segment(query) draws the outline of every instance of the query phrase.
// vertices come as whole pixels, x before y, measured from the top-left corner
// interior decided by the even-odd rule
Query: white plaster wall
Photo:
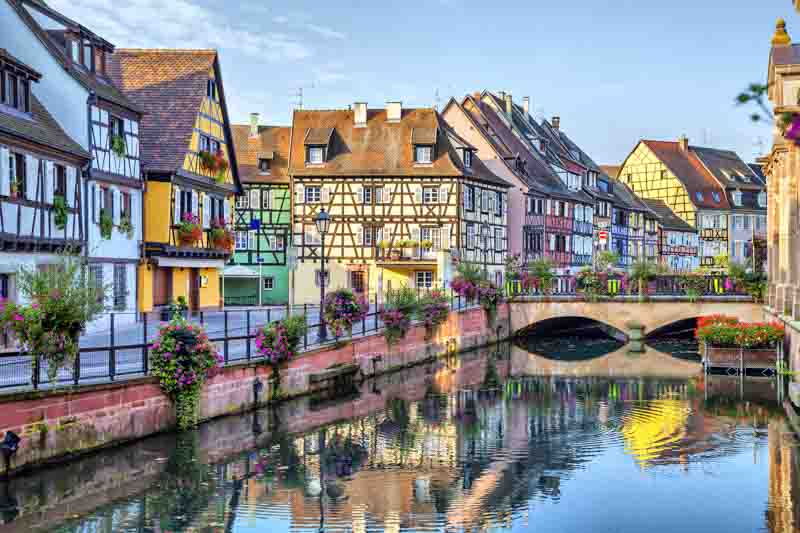
[[[6,0],[0,0],[0,48],[5,48],[13,55],[42,74],[41,82],[33,84],[32,91],[70,136],[88,151],[88,114],[87,109],[88,91],[67,73],[46,47],[30,30]]]

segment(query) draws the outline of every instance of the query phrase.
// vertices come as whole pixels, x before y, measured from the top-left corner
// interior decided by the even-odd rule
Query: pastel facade
[[[433,109],[403,109],[399,103],[388,103],[385,109],[367,109],[366,104],[356,103],[351,110],[321,111],[296,110],[293,119],[290,168],[293,196],[293,239],[297,252],[295,304],[320,302],[322,240],[313,220],[323,208],[332,219],[324,244],[328,287],[347,287],[364,296],[379,300],[386,291],[406,286],[423,290],[450,285],[454,257],[481,264],[493,280],[503,272],[506,253],[507,184],[487,169],[475,152],[476,148],[453,132]]]
[[[107,62],[114,49],[112,44],[41,2],[22,0],[4,0],[0,5],[0,17],[4,22],[0,38],[0,46],[43,76],[36,89],[36,96],[62,130],[92,156],[91,165],[86,167],[76,179],[85,181],[81,211],[84,218],[85,253],[93,276],[114,288],[108,307],[120,313],[117,319],[121,322],[135,320],[137,293],[136,275],[141,237],[142,188],[138,134],[141,109],[126,97],[111,80]]]
[[[136,102],[146,111],[142,123],[141,143],[144,156],[142,165],[146,180],[143,260],[139,270],[139,311],[148,312],[183,296],[192,310],[218,309],[222,304],[221,272],[232,251],[214,237],[220,229],[229,228],[232,220],[232,200],[240,188],[218,57],[215,50],[156,50],[127,49],[116,51],[111,60],[114,79],[128,97]],[[201,229],[199,241],[188,241],[181,237],[180,227],[183,221],[195,219]],[[216,158],[225,162],[209,164],[209,158]]]
[[[259,126],[257,114],[250,125],[233,125],[233,135],[243,192],[236,200],[234,219],[236,246],[231,266],[225,268],[225,305],[261,305],[284,304],[289,300],[289,274],[288,253],[291,242],[291,194],[288,161],[291,127]]]
[[[697,230],[675,215],[663,201],[646,199],[642,200],[657,218],[657,254],[659,262],[674,272],[691,272],[699,269],[699,259],[698,255],[699,243]]]

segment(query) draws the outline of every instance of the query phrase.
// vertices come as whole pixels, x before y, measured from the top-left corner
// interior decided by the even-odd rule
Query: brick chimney
[[[678,139],[678,143],[681,150],[685,152],[688,151],[689,145],[689,140],[687,136],[683,135]]]
[[[258,131],[260,113],[250,113],[250,137],[257,137],[259,132]]]
[[[524,98],[523,96],[523,103],[522,105],[524,113],[527,116],[525,117],[529,116],[530,110],[530,98],[529,96],[525,96]]]
[[[357,102],[353,104],[354,116],[354,123],[355,127],[366,127],[367,121],[367,103],[363,102]]]
[[[560,129],[560,117],[558,116],[553,116],[551,122],[553,129],[558,130]]]
[[[512,96],[510,93],[506,93],[504,98],[505,102],[505,112],[508,119],[510,123],[512,122],[513,112],[513,105]]]
[[[387,120],[389,122],[398,122],[401,120],[402,112],[402,106],[401,102],[398,101],[394,102],[387,102],[386,106]]]

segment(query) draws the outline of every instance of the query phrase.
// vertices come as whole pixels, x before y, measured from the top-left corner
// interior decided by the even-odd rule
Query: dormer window
[[[270,174],[271,163],[270,159],[264,158],[260,158],[258,161],[259,174]]]
[[[320,164],[324,163],[324,147],[318,146],[313,146],[307,148],[307,163],[312,164]]]
[[[311,128],[306,131],[304,142],[305,148],[305,163],[308,165],[323,165],[327,160],[333,137],[334,128]]]
[[[30,83],[28,79],[22,78],[7,71],[0,71],[0,101],[7,106],[26,113],[30,113]]]
[[[469,150],[464,150],[463,159],[465,168],[471,168],[472,166],[472,152]]]
[[[421,164],[428,164],[432,163],[432,154],[433,150],[432,146],[428,145],[419,145],[415,147],[415,162]]]
[[[758,195],[757,199],[758,203],[758,206],[762,208],[766,208],[767,206],[767,193],[762,191]]]
[[[712,193],[712,197],[714,201],[714,202],[719,204],[721,202],[721,198],[719,193],[715,191],[713,192]]]
[[[696,191],[695,196],[696,200],[699,202],[703,202],[704,200],[704,196],[702,192],[700,191]]]
[[[734,205],[738,207],[742,205],[742,192],[737,190],[732,193],[732,197]]]

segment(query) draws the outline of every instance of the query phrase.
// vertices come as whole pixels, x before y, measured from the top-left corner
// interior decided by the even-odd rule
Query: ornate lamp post
[[[324,342],[327,338],[327,328],[325,323],[323,310],[325,295],[326,278],[325,261],[325,237],[328,231],[330,223],[330,217],[323,207],[317,215],[314,220],[316,227],[321,239],[320,268],[320,303],[319,318],[320,324],[318,338],[319,342]]]

